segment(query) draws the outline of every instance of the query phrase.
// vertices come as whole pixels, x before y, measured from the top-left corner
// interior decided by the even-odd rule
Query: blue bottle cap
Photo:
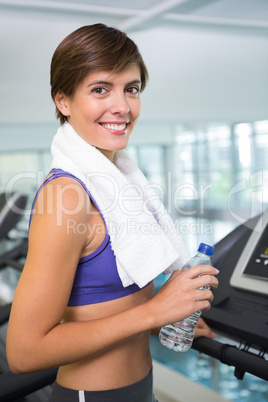
[[[198,250],[198,251],[210,256],[213,255],[214,251],[215,248],[212,246],[208,245],[204,243],[200,243]]]

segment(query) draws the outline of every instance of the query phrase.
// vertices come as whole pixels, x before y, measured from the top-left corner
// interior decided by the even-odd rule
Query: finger
[[[208,327],[209,328],[196,328],[195,334],[195,338],[201,337],[202,336],[207,337],[212,339],[216,337],[216,333],[214,332]]]
[[[214,288],[217,288],[219,283],[218,279],[215,276],[211,275],[203,275],[196,278],[194,278],[196,286],[197,286],[200,288],[208,285]]]
[[[217,336],[215,332],[211,330],[211,329],[207,324],[202,317],[200,317],[197,323],[195,334],[195,338],[202,336],[207,337],[213,339]]]
[[[217,275],[219,272],[220,271],[216,268],[212,266],[208,265],[197,265],[193,267],[188,269],[189,270],[184,271],[187,277],[188,276],[190,278],[199,277],[197,276],[208,274],[213,275]]]
[[[210,289],[206,289],[208,290],[201,290],[203,291],[198,290],[196,291],[194,296],[196,301],[209,300],[207,301],[212,302],[214,298],[214,296]]]
[[[207,324],[202,317],[200,317],[197,323],[197,327],[200,328],[198,327],[203,328],[210,328]]]
[[[199,300],[195,302],[195,311],[200,311],[198,310],[204,311],[208,311],[211,307],[211,302],[210,304],[209,300]]]

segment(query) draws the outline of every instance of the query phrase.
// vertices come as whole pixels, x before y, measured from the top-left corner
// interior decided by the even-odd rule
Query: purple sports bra
[[[139,285],[133,284],[127,287],[123,287],[122,283],[118,274],[115,257],[112,249],[109,235],[106,228],[105,238],[102,244],[92,253],[87,256],[80,258],[77,268],[68,304],[68,306],[77,306],[98,303],[120,298],[140,290]],[[78,181],[83,187],[103,218],[103,217],[98,207],[83,182],[71,174],[60,169],[53,169],[50,173],[51,175],[43,182],[36,195],[33,204],[32,210],[33,210],[37,197],[41,190],[49,181],[62,176],[70,177]],[[31,223],[32,214],[31,212],[30,223]]]

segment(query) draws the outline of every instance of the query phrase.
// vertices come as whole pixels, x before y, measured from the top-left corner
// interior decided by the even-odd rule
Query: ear
[[[57,107],[62,114],[67,117],[70,116],[69,99],[64,93],[57,93],[54,100]]]

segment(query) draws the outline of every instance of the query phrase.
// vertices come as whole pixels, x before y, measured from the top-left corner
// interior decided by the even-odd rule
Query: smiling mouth
[[[128,126],[129,123],[114,124],[114,123],[111,124],[107,123],[100,123],[101,126],[106,129],[114,131],[119,131],[121,132],[126,130]]]

